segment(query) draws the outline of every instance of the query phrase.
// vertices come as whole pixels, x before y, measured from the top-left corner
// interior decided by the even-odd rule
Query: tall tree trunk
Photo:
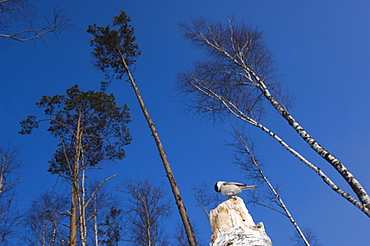
[[[144,199],[144,197],[141,197],[140,201],[141,200],[145,215],[145,227],[146,231],[147,243],[148,246],[152,246],[152,237],[151,226],[150,213],[148,209],[147,205]]]
[[[188,215],[175,179],[174,175],[172,171],[168,160],[163,146],[159,137],[159,135],[151,118],[147,110],[143,100],[137,87],[133,77],[127,64],[119,48],[117,50],[121,56],[121,60],[125,67],[131,84],[138,100],[143,113],[146,119],[151,131],[164,166],[175,200],[187,235],[188,241],[190,246],[196,246],[197,244],[193,229],[190,222]]]
[[[81,127],[80,122],[81,124],[81,119],[79,118],[77,123],[76,132],[75,139],[76,137],[75,143],[74,156],[74,160],[73,166],[71,171],[72,183],[71,205],[70,232],[70,239],[69,246],[76,246],[77,244],[77,240],[78,220],[77,222],[78,214],[79,194],[79,179],[80,167],[81,149],[82,151],[81,142]]]
[[[259,84],[258,88],[259,87],[265,97],[270,101],[273,106],[280,114],[293,128],[310,147],[323,158],[335,168],[338,172],[347,182],[363,204],[367,209],[370,209],[370,197],[360,183],[346,167],[333,155],[321,146],[312,136],[307,133],[304,129],[293,117],[289,112],[282,107],[270,93],[268,89],[262,80],[255,76]]]
[[[211,40],[208,40],[206,36],[199,30],[200,38],[204,43],[217,50],[230,59],[234,63],[244,70],[245,74],[243,76],[250,81],[251,85],[256,86],[260,90],[262,94],[273,106],[279,113],[293,128],[310,147],[323,158],[334,167],[350,186],[359,199],[362,204],[360,206],[356,205],[359,208],[369,216],[370,216],[370,197],[361,184],[345,166],[333,155],[325,149],[311,136],[303,128],[293,117],[272,95],[264,82],[244,61],[242,53],[238,53],[236,56],[228,52],[225,48],[225,46]],[[233,31],[231,23],[230,24],[230,30]],[[232,39],[231,42],[235,42]]]
[[[346,181],[348,183],[359,199],[363,206],[362,210],[367,211],[367,215],[369,215],[370,205],[370,197],[365,190],[361,184],[345,166],[333,155],[321,146],[312,136],[307,133],[304,129],[293,117],[272,95],[263,80],[257,76],[257,74],[244,64],[240,63],[233,58],[231,59],[242,68],[247,74],[251,75],[250,80],[252,83],[256,83],[256,85],[261,91],[264,96],[272,105],[278,112],[301,137],[310,147],[324,159],[334,167],[337,171]]]
[[[77,182],[73,181],[72,183],[71,206],[70,221],[70,225],[69,230],[70,228],[69,242],[69,246],[76,246],[77,240],[77,208],[78,194],[77,196],[78,190],[78,180]]]

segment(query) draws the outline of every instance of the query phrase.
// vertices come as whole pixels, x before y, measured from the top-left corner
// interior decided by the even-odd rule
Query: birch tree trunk
[[[93,219],[94,223],[94,238],[95,246],[99,246],[98,233],[97,217],[97,212],[95,207],[94,210],[94,215]]]
[[[196,63],[191,71],[181,75],[180,79],[184,92],[194,95],[195,103],[191,104],[201,112],[223,112],[227,110],[240,119],[263,130],[281,144],[290,152],[307,165],[319,175],[327,185],[370,217],[370,197],[366,190],[350,171],[338,159],[315,140],[298,122],[288,111],[284,103],[286,95],[280,91],[280,84],[275,78],[275,70],[271,53],[263,41],[261,32],[242,23],[236,24],[230,19],[227,25],[209,23],[201,19],[192,21],[192,25],[184,25],[185,37],[201,47],[206,47],[208,55],[213,58],[212,62],[208,61]],[[318,168],[307,160],[275,134],[262,125],[258,121],[264,109],[263,98],[267,100],[273,107],[314,151],[325,160],[343,177],[358,199],[341,189]]]
[[[272,246],[272,243],[265,231],[263,223],[259,222],[256,226],[242,199],[238,197],[235,199],[230,199],[218,205],[215,209],[210,211],[210,222],[212,230],[212,240],[210,245],[215,246],[225,246],[229,245],[238,246]]]

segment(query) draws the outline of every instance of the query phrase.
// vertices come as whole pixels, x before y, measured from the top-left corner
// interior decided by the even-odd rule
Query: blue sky
[[[20,159],[23,163],[22,180],[19,189],[20,208],[26,207],[30,200],[46,188],[54,184],[56,177],[46,172],[48,162],[57,142],[43,127],[28,136],[19,135],[19,122],[31,114],[42,115],[34,104],[44,95],[64,94],[66,89],[77,83],[82,90],[98,90],[105,76],[92,66],[91,48],[89,44],[90,35],[86,33],[87,26],[94,23],[105,27],[121,9],[131,17],[138,43],[142,51],[135,68],[134,76],[162,140],[190,217],[204,241],[209,241],[210,231],[207,219],[195,205],[192,186],[207,183],[211,189],[217,180],[225,180],[247,182],[239,168],[234,164],[230,148],[224,145],[231,139],[228,133],[230,126],[228,120],[216,125],[202,117],[188,112],[184,105],[178,100],[175,88],[176,74],[187,69],[195,58],[201,57],[201,53],[182,38],[178,23],[202,16],[212,21],[226,21],[229,16],[249,22],[263,30],[267,45],[272,51],[284,84],[296,98],[292,114],[312,136],[341,160],[370,193],[369,143],[370,105],[368,95],[370,91],[370,47],[370,1],[298,1],[206,0],[174,1],[164,0],[106,1],[61,2],[75,25],[56,39],[46,38],[45,42],[30,42],[0,41],[1,95],[1,144],[9,142],[21,147]],[[365,245],[368,241],[370,218],[333,192],[311,171],[259,130],[246,126],[252,136],[256,137],[258,158],[263,160],[266,172],[273,183],[281,185],[283,198],[300,226],[311,228],[317,233],[323,245]],[[119,104],[129,104],[133,121],[129,126],[134,141],[127,148],[127,158],[108,167],[98,174],[101,179],[113,174],[118,174],[117,180],[110,182],[112,186],[127,177],[147,178],[157,183],[164,182],[172,199],[161,162],[150,133],[130,86],[122,81],[115,81],[108,90],[115,94]],[[270,111],[262,122],[272,128],[328,174],[345,190],[349,191],[348,187],[332,169],[305,145],[275,112]],[[250,211],[256,223],[262,221],[274,245],[292,245],[288,238],[295,232],[287,219],[276,213],[261,207],[251,207]],[[46,10],[50,5],[49,1],[41,0],[36,4]],[[173,223],[180,219],[174,209]]]

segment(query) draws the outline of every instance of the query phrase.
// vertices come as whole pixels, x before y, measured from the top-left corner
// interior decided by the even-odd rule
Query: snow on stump
[[[211,245],[215,246],[272,246],[272,242],[266,233],[262,222],[256,225],[255,224],[242,199],[236,196],[235,199],[230,199],[218,205],[215,209],[210,211],[210,222],[213,235]]]

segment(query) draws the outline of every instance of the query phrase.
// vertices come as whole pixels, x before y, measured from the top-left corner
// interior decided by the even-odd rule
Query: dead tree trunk
[[[229,245],[242,246],[272,246],[272,243],[265,231],[263,223],[259,222],[256,226],[242,199],[238,197],[235,199],[230,199],[218,205],[215,209],[210,211],[210,222],[213,235],[211,245],[214,246],[225,246]]]

